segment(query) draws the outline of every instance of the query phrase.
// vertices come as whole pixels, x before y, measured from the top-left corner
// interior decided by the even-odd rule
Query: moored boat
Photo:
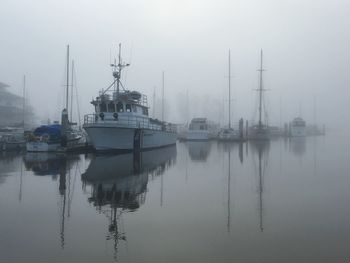
[[[305,137],[306,135],[306,123],[301,117],[297,117],[296,119],[295,117],[291,123],[290,133],[291,137]]]
[[[211,135],[210,136],[210,131],[208,122],[206,118],[193,118],[190,123],[189,126],[186,136],[186,140],[197,141],[202,141],[209,140]]]
[[[263,93],[265,90],[263,87],[263,80],[262,75],[264,70],[263,67],[263,53],[261,49],[260,58],[260,69],[258,70],[260,74],[259,87],[257,90],[259,93],[259,103],[258,107],[259,115],[259,120],[257,124],[250,127],[248,131],[248,136],[250,140],[270,140],[270,130],[267,124],[263,123],[262,116],[264,103],[263,102]],[[266,123],[266,119],[265,117],[265,121]]]
[[[174,125],[155,119],[149,117],[149,108],[147,102],[147,96],[137,91],[126,90],[121,82],[121,73],[123,68],[130,65],[122,62],[120,53],[121,47],[119,44],[119,60],[118,64],[112,64],[114,81],[106,90],[102,90],[96,98],[91,103],[95,108],[95,113],[86,115],[85,114],[83,127],[87,132],[89,139],[96,151],[121,151],[144,150],[172,145],[176,143],[177,134]]]
[[[221,129],[219,133],[218,134],[218,139],[221,141],[238,141],[242,139],[240,132],[232,127],[231,124],[231,57],[230,52],[229,50],[228,63],[228,92],[229,90],[228,99],[229,101],[228,106],[229,104],[228,113],[229,119],[228,123],[228,127],[226,128]]]

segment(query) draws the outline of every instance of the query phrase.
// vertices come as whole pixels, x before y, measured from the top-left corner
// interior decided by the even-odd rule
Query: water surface
[[[349,173],[350,159],[348,153],[350,142],[348,137],[337,134],[324,137],[313,137],[290,140],[280,139],[265,143],[225,144],[214,142],[197,142],[179,143],[175,146],[139,154],[105,155],[21,154],[1,154],[0,159],[0,262],[6,262],[214,262],[350,262],[348,247],[350,243],[350,177]]]

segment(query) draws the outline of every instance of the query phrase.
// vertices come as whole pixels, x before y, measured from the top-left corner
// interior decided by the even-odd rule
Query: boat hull
[[[29,152],[45,152],[56,151],[60,146],[60,144],[58,143],[52,143],[50,144],[46,142],[42,142],[38,141],[40,142],[27,142],[26,145],[26,150]]]
[[[306,129],[307,128],[303,127],[292,126],[291,129],[291,137],[305,137],[306,135]]]
[[[64,148],[61,144],[61,142],[51,142],[35,141],[31,141],[26,143],[26,148],[27,152],[64,152],[72,150],[81,146],[82,145],[81,138],[82,137],[78,137],[71,140],[68,140],[67,144]]]
[[[95,150],[100,151],[130,151],[136,149],[142,150],[158,148],[166,146],[175,144],[177,138],[176,133],[158,130],[130,128],[116,127],[109,127],[86,125],[84,127],[88,135],[89,139]]]
[[[264,141],[266,140],[270,140],[270,133],[268,129],[267,128],[263,128],[251,127],[249,131],[248,138],[250,140],[256,140],[260,141],[260,140]]]
[[[188,130],[188,131],[186,135],[186,140],[193,141],[206,141],[210,139],[210,134],[208,130]]]

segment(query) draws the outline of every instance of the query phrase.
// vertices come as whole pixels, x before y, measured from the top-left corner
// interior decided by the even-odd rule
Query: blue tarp
[[[34,130],[34,135],[37,136],[41,136],[45,134],[48,134],[50,137],[59,138],[61,134],[61,125],[59,124],[56,124],[52,125],[43,125],[39,127]]]

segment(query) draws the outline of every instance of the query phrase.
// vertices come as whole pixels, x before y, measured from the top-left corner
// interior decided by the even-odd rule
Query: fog
[[[270,123],[277,125],[288,121],[300,114],[309,123],[317,122],[333,128],[343,128],[350,94],[349,88],[350,36],[350,2],[345,0],[271,0],[267,1],[255,0],[236,1],[232,0],[131,0],[127,1],[107,0],[92,1],[42,0],[2,0],[0,22],[1,41],[0,56],[0,81],[11,85],[10,91],[21,95],[23,74],[27,79],[27,95],[38,116],[42,119],[57,119],[64,104],[64,96],[66,45],[70,44],[71,58],[75,60],[77,86],[79,95],[79,105],[82,114],[92,113],[94,109],[90,103],[91,99],[97,96],[98,91],[109,86],[113,81],[109,65],[112,58],[116,56],[118,43],[122,43],[123,60],[132,65],[124,71],[123,82],[127,89],[140,91],[146,94],[151,108],[154,90],[158,101],[155,111],[159,118],[162,81],[162,72],[165,71],[165,119],[174,122],[185,122],[189,118],[205,116],[215,121],[227,122],[228,84],[228,50],[231,50],[233,117],[235,122],[241,117],[252,121],[256,108],[256,89],[258,85],[258,73],[260,50],[264,50],[264,87],[268,90],[265,95]],[[190,97],[188,118],[186,114],[186,92]]]

